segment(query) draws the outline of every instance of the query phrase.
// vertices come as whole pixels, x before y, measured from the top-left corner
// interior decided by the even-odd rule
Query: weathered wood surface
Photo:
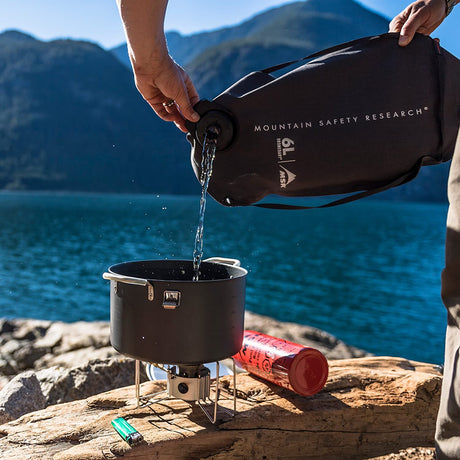
[[[11,459],[107,459],[119,457],[141,459],[274,459],[278,458],[327,459],[354,459],[376,457],[410,447],[432,446],[442,377],[436,366],[394,358],[371,358],[331,361],[329,378],[324,390],[312,397],[303,397],[245,374],[239,374],[237,380],[237,415],[233,418],[225,414],[215,427],[207,419],[198,406],[174,399],[140,408],[135,407],[134,386],[118,389],[82,400],[53,406],[26,415],[0,427],[0,458]],[[121,439],[111,426],[110,421],[119,416],[124,416],[144,437],[144,443],[132,448]],[[233,378],[220,378],[223,387],[221,405],[232,408],[232,401]],[[142,394],[165,388],[164,382],[147,382],[142,385]]]

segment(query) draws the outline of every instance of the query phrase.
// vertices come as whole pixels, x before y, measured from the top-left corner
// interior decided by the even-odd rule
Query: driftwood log
[[[437,366],[397,358],[373,357],[331,361],[328,383],[321,392],[311,397],[303,397],[245,374],[237,374],[237,414],[234,418],[220,411],[216,425],[212,425],[197,405],[171,399],[136,408],[134,386],[114,390],[83,400],[51,406],[43,410],[31,413],[0,427],[0,457],[7,459],[107,459],[119,457],[141,459],[277,459],[355,459],[382,456],[405,448],[432,446],[442,377]],[[144,442],[132,448],[121,439],[111,426],[111,419],[124,416],[144,437]],[[222,377],[220,405],[230,408],[233,406],[233,378]],[[144,382],[142,386],[142,395],[165,388],[165,382]]]

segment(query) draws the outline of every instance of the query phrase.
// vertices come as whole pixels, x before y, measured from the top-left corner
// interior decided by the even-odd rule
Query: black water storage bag
[[[428,36],[417,34],[408,47],[398,47],[398,34],[390,33],[349,42],[303,58],[307,63],[277,78],[271,74],[296,62],[291,62],[249,74],[211,101],[202,100],[195,107],[202,117],[198,123],[187,123],[189,131],[188,138],[192,145],[192,165],[196,175],[200,177],[203,139],[207,130],[218,127],[217,150],[208,191],[214,199],[226,206],[251,205],[270,194],[292,197],[333,195],[355,192],[360,192],[339,202],[348,201],[399,185],[414,178],[422,165],[437,164],[452,158],[459,126],[460,112],[460,61]]]

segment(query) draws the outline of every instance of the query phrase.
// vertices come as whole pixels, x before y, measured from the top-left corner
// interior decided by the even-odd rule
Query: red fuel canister
[[[324,387],[328,376],[328,363],[324,355],[318,350],[251,330],[245,330],[242,349],[232,357],[238,365],[247,371],[282,387],[287,388],[301,395],[308,396],[314,395]]]

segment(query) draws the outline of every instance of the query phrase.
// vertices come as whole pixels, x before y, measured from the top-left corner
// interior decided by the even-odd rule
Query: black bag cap
[[[219,105],[206,100],[201,100],[195,105],[194,109],[200,114],[201,118],[197,123],[193,123],[186,120],[186,126],[193,138],[195,138],[202,147],[206,133],[212,133],[217,140],[217,151],[223,150],[229,146],[233,140],[235,132],[234,123],[232,118],[228,111],[223,110]]]

